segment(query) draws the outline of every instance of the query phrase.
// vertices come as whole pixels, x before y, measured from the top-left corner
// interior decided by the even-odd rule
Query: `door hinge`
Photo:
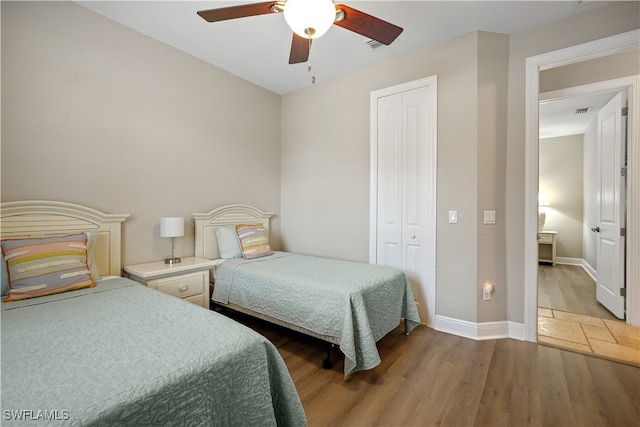
[[[626,166],[621,168],[621,175],[622,177],[626,177],[627,172],[627,168]]]
[[[626,237],[626,228],[620,228],[620,236],[622,237]]]
[[[623,117],[628,115],[628,107],[623,107],[621,112]]]
[[[620,288],[620,296],[625,297],[626,297],[626,288]]]

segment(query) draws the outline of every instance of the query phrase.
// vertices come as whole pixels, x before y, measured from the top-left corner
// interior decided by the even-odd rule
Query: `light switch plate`
[[[484,224],[495,224],[496,222],[496,212],[494,211],[484,211]]]
[[[449,213],[449,223],[457,223],[457,210],[450,210]]]

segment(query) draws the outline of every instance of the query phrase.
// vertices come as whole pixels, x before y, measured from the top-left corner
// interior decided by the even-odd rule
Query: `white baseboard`
[[[596,276],[597,272],[588,262],[583,259],[579,258],[557,257],[556,260],[558,265],[559,264],[574,265],[581,266],[590,277],[596,282]]]
[[[588,263],[584,259],[582,264],[581,264],[583,268],[587,273],[594,281],[595,283],[597,280],[597,270]]]
[[[524,340],[525,332],[524,324],[507,321],[488,322],[476,323],[448,317],[436,315],[435,329],[439,331],[448,333],[476,340],[484,340],[509,338],[521,340]]]
[[[508,321],[507,322],[508,324],[509,338],[515,339],[523,341],[525,340],[525,326],[523,323],[519,323]]]
[[[559,264],[571,265],[575,265],[582,266],[584,262],[584,260],[580,258],[560,257],[556,257],[556,262]]]

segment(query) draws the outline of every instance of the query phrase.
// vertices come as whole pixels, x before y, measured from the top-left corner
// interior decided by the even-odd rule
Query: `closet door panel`
[[[428,216],[426,212],[428,192],[425,171],[428,139],[427,128],[428,119],[427,112],[428,88],[419,88],[403,93],[403,191],[402,204],[403,218],[402,222],[403,268],[409,278],[415,298],[419,301],[423,301],[422,283],[425,279],[425,267],[428,254],[426,249],[427,221]]]
[[[425,209],[427,202],[428,192],[425,181],[426,153],[424,148],[428,142],[425,123],[427,110],[426,106],[427,96],[427,88],[422,88],[403,93],[403,181],[402,185],[403,191],[402,201],[403,209],[403,226],[408,237],[416,236],[413,240],[419,240],[423,239],[422,232],[425,226]]]
[[[402,95],[393,95],[379,99],[378,104],[379,119],[378,124],[378,148],[379,158],[377,176],[378,174],[378,239],[377,243],[378,251],[378,264],[402,268],[402,151]]]

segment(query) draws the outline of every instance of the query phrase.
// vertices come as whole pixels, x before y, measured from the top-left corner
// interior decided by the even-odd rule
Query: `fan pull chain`
[[[308,66],[308,72],[312,73],[312,64],[310,60],[309,59]],[[313,39],[309,38],[309,57],[310,59],[311,46],[312,40]],[[315,79],[316,81],[315,75],[312,74],[311,79],[312,84],[315,84]]]
[[[312,73],[312,65],[310,61],[308,64],[308,72],[311,73]],[[311,83],[314,84],[315,84],[315,75],[312,74],[311,77]]]

